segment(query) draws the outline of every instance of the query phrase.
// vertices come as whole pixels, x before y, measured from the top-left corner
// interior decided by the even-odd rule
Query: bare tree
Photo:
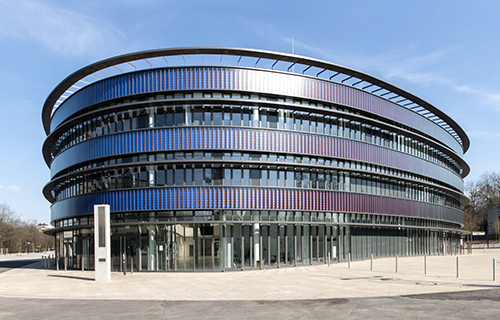
[[[29,251],[32,252],[39,250],[46,250],[54,247],[54,241],[53,237],[43,234],[37,227],[37,222],[33,220],[29,221],[22,221],[16,213],[6,204],[0,204],[0,248],[8,248],[8,251],[12,253],[19,252],[26,252],[29,245]]]
[[[485,230],[487,226],[487,208],[488,204],[496,204],[500,203],[500,173],[495,172],[491,173],[485,172],[487,173],[482,174],[478,180],[470,182],[465,185],[465,189],[466,193],[470,199],[470,203],[462,208],[464,212],[464,229],[471,231]]]
[[[8,248],[10,245],[15,243],[16,237],[16,230],[18,225],[20,221],[16,214],[7,204],[3,203],[4,204],[0,204],[0,247],[4,248]]]

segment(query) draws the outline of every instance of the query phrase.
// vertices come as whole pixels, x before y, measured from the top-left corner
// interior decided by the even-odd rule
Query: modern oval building
[[[71,268],[93,269],[93,205],[109,203],[111,211],[112,269],[122,270],[122,258],[125,253],[127,269],[137,271],[224,271],[308,265],[371,257],[453,253],[459,250],[464,215],[459,207],[469,201],[463,192],[463,179],[470,170],[462,158],[469,146],[468,137],[454,120],[426,101],[400,88],[366,73],[325,61],[296,55],[261,50],[217,47],[194,47],[153,50],[121,55],[94,63],[71,74],[54,89],[43,106],[42,118],[47,137],[43,146],[43,155],[52,175],[42,191],[50,203],[57,257]]]

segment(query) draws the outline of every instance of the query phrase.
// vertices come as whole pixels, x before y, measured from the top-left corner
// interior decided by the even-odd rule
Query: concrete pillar
[[[260,255],[260,241],[259,243],[260,237],[260,227],[259,223],[255,223],[252,225],[253,239],[253,267],[256,267],[254,268],[260,267],[261,262]]]

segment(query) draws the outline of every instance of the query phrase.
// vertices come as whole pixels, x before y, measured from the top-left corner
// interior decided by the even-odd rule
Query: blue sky
[[[90,63],[112,56],[134,51],[167,47],[200,46],[235,46],[290,52],[293,37],[295,53],[329,61],[364,71],[397,85],[425,99],[455,119],[469,135],[471,147],[465,157],[472,169],[466,181],[475,180],[484,172],[499,171],[500,145],[500,65],[497,61],[500,51],[500,1],[425,0],[413,1],[360,0],[356,1],[264,1],[214,0],[206,1],[128,0],[68,1],[0,0],[0,106],[2,114],[0,118],[0,203],[7,203],[24,219],[35,219],[40,222],[50,222],[50,206],[40,192],[49,179],[49,171],[41,157],[41,148],[45,135],[42,127],[40,113],[45,98],[60,81],[74,71]]]

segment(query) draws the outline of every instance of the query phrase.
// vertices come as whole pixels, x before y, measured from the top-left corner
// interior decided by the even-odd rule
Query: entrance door
[[[111,241],[112,265],[112,271],[118,271],[123,272],[123,259],[125,259],[125,270],[128,272],[134,271],[138,271],[139,266],[136,252],[137,252],[138,245],[137,236],[135,235],[113,235]]]
[[[83,237],[81,240],[82,254],[81,258],[81,262],[83,265],[83,269],[88,270],[90,270],[94,268],[94,252],[92,244],[90,237]]]

